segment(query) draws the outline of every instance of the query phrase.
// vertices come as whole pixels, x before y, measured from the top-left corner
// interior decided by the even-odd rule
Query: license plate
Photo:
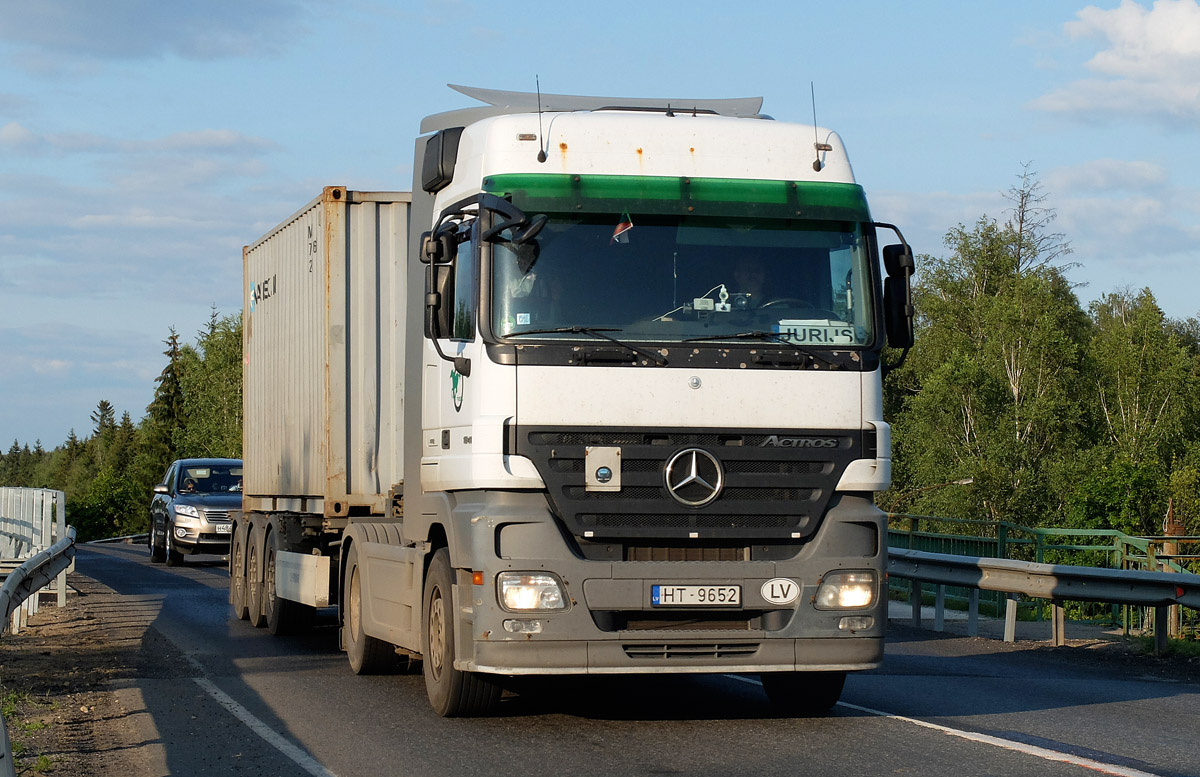
[[[215,532],[219,534],[227,534],[231,533],[232,529],[232,524],[215,524],[214,527]]]
[[[651,592],[651,605],[657,607],[684,606],[688,607],[739,606],[741,602],[741,587],[737,585],[681,585],[653,584]]]

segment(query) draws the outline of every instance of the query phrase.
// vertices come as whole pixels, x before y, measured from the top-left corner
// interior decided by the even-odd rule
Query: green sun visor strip
[[[499,174],[484,178],[482,189],[486,192],[511,199],[526,214],[577,212],[605,213],[626,211],[651,215],[697,215],[865,222],[871,220],[863,188],[856,184],[707,178],[556,174]]]

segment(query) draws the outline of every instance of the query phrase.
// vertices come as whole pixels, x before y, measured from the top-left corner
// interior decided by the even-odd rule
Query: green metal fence
[[[1135,537],[1116,530],[1095,529],[1037,528],[1004,521],[990,521],[888,513],[888,539],[890,547],[969,556],[1012,559],[1042,563],[1151,571],[1181,571],[1200,572],[1200,554],[1184,552],[1188,548],[1200,550],[1200,536]],[[1153,620],[1152,615],[1140,609],[1093,603],[1069,607],[1071,619],[1121,623],[1127,632]],[[1003,612],[1005,594],[984,592],[981,602],[983,611]],[[1173,616],[1173,631],[1178,634],[1186,627],[1197,628],[1196,613],[1188,611]],[[1043,617],[1044,604],[1031,602],[1023,604],[1031,616],[1039,620]],[[947,598],[966,602],[968,591],[947,589]],[[894,589],[903,596],[907,594],[907,587]]]

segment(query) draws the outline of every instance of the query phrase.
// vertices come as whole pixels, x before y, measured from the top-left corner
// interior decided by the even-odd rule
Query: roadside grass
[[[52,725],[47,719],[56,706],[55,702],[47,698],[38,698],[26,691],[18,689],[0,688],[0,712],[3,716],[10,740],[10,746],[17,774],[48,774],[54,771],[55,761],[48,755],[41,752],[36,739],[36,735],[49,729]]]

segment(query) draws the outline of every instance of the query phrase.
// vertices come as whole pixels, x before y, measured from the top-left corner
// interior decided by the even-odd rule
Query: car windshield
[[[533,211],[549,217],[532,245],[515,246],[501,238],[494,247],[492,279],[492,330],[501,337],[519,337],[523,331],[544,338],[577,338],[586,329],[620,332],[621,341],[745,340],[748,333],[765,333],[769,338],[808,347],[868,346],[874,342],[874,317],[870,250],[861,219],[806,219],[781,216],[779,209],[738,202],[724,208],[718,201],[686,213],[662,213],[663,207],[622,207],[620,198],[582,202],[576,212]]]
[[[178,493],[224,493],[229,492],[240,493],[242,489],[242,465],[217,464],[215,465],[199,465],[181,466],[178,485]]]

